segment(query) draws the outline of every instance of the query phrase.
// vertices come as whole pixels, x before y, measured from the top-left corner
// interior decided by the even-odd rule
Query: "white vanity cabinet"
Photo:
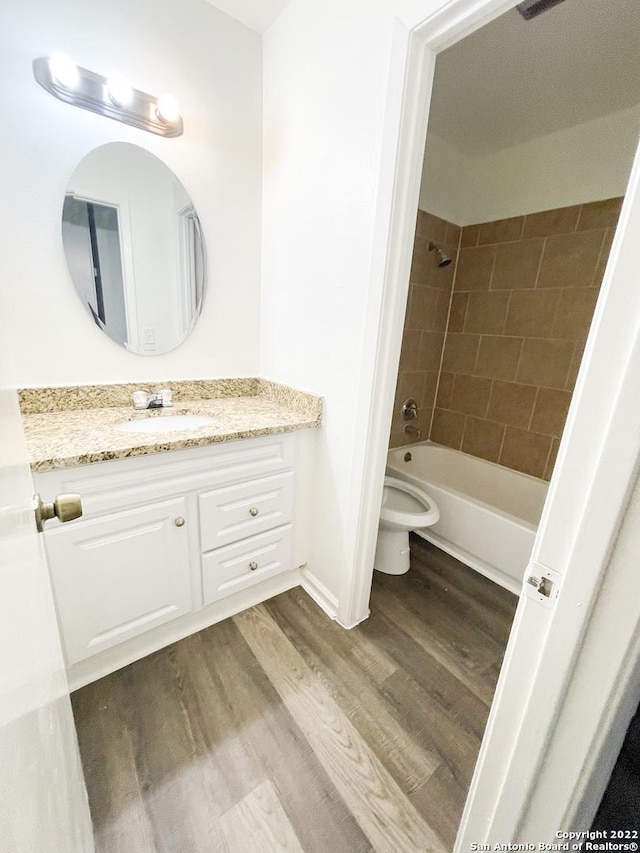
[[[283,434],[55,470],[34,475],[37,490],[45,501],[62,492],[79,492],[83,503],[83,518],[63,525],[56,520],[47,523],[44,533],[59,621],[73,688],[177,639],[298,583],[292,553],[294,525],[295,434]]]

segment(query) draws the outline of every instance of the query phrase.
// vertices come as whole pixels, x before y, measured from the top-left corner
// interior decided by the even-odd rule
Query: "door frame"
[[[552,608],[545,608],[525,596],[521,598],[455,849],[467,849],[470,843],[515,841],[526,820],[530,799],[555,781],[545,777],[542,760],[553,742],[553,733],[586,637],[594,635],[599,592],[626,508],[640,453],[640,407],[634,405],[635,391],[640,385],[640,296],[628,286],[637,265],[632,240],[640,234],[640,164],[637,157],[633,168],[529,568],[529,574],[549,567],[559,573],[561,594]],[[354,520],[356,535],[354,570],[341,591],[338,621],[350,628],[367,617],[380,502],[402,334],[430,98],[437,54],[516,5],[516,0],[451,0],[435,12],[425,14],[425,1],[414,0],[394,26],[383,140],[380,184],[365,351],[376,353],[371,367],[363,367],[357,419],[367,427],[360,453],[353,461],[355,477],[363,484]],[[553,812],[570,821],[573,782],[568,774],[556,795]],[[611,671],[624,671],[634,644],[630,641],[610,659]],[[541,818],[535,841],[553,841],[559,826]],[[640,625],[640,601],[629,601],[618,587],[617,607],[631,608]],[[626,686],[612,684],[609,699],[616,707],[622,704]],[[585,729],[595,724],[596,710],[587,705],[578,725]],[[588,754],[576,755],[571,773],[578,774],[588,762]]]

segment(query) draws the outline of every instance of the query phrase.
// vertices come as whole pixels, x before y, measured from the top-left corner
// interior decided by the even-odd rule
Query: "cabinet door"
[[[190,611],[192,606],[187,524],[180,524],[180,519],[186,519],[186,498],[177,498],[49,530],[45,535],[59,619],[69,665],[95,654]]]

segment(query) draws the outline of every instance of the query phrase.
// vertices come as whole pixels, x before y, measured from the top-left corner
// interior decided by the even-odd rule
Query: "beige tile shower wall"
[[[404,433],[405,422],[401,420],[400,411],[403,402],[409,398],[416,399],[419,409],[419,418],[412,422],[422,433],[422,441],[428,437],[435,398],[452,290],[456,258],[461,231],[460,227],[420,210],[417,219],[410,284],[393,414],[390,447],[396,447],[421,439]],[[427,251],[430,240],[452,256],[452,264],[439,269],[437,253]]]
[[[621,206],[620,198],[463,227],[438,391],[430,437],[434,441],[538,477],[550,478]]]

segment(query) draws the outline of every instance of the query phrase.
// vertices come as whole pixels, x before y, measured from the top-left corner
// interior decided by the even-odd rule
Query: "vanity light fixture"
[[[107,92],[109,97],[113,104],[120,107],[128,107],[133,100],[133,89],[123,76],[117,74],[110,77],[107,81]]]
[[[158,99],[156,107],[156,114],[161,121],[172,122],[179,118],[179,106],[175,98],[168,94],[162,94]]]
[[[79,81],[79,74],[77,66],[73,62],[66,54],[60,53],[54,53],[49,59],[49,66],[52,79],[58,85],[73,90]]]
[[[58,99],[79,107],[165,137],[175,137],[183,134],[183,123],[177,102],[172,96],[164,94],[157,98],[149,94],[131,87],[121,75],[114,75],[108,78],[76,65],[65,54],[55,53],[48,57],[33,60],[34,77],[41,86]]]

